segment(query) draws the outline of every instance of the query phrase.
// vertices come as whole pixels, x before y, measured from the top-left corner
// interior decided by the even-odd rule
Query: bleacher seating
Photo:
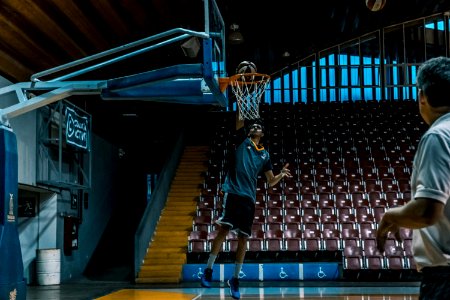
[[[342,262],[344,274],[369,270],[396,272],[415,270],[411,249],[411,230],[401,230],[402,241],[388,240],[385,254],[377,251],[375,237],[377,225],[387,209],[404,204],[411,199],[409,180],[415,147],[424,129],[423,125],[418,119],[416,124],[410,114],[416,114],[416,106],[407,101],[394,103],[400,107],[402,113],[396,114],[389,102],[359,101],[352,103],[319,103],[290,105],[283,118],[277,118],[270,105],[262,104],[261,112],[266,124],[265,144],[270,152],[275,174],[286,162],[294,176],[290,179],[285,179],[275,187],[268,188],[263,175],[259,177],[253,232],[248,241],[248,252],[276,252],[279,259],[285,253],[296,253],[295,259],[312,259],[316,260],[333,258]],[[220,189],[225,173],[220,167],[226,164],[226,153],[231,145],[212,146],[208,167],[193,223],[193,231],[207,231],[209,237],[200,239],[194,238],[194,232],[189,239],[188,252],[210,251],[210,238],[214,235],[214,220],[220,215],[215,210],[221,210]],[[236,251],[237,237],[231,236],[224,242],[223,251],[228,252]],[[326,252],[332,252],[339,255],[329,256],[320,255]],[[221,143],[227,144],[225,135]],[[404,127],[407,120],[409,128]]]

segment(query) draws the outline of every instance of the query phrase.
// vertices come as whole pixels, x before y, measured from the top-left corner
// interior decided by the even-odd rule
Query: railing
[[[158,34],[121,46],[93,55],[53,68],[35,74],[31,76],[31,82],[39,82],[41,77],[50,75],[71,68],[103,58],[110,55],[115,54],[164,38],[177,34],[182,34],[180,35],[158,43],[131,52],[82,69],[47,81],[51,82],[65,80],[100,68],[126,59],[163,46],[191,37],[197,37],[205,39],[211,37],[206,33],[193,31],[181,28],[177,28]]]
[[[134,278],[138,277],[137,276],[157,225],[158,220],[165,205],[170,186],[180,160],[184,147],[184,132],[181,132],[179,137],[175,145],[172,153],[167,160],[160,174],[155,188],[148,203],[136,232],[134,242]]]

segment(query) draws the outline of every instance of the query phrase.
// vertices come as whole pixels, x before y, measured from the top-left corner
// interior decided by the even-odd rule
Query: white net
[[[265,74],[253,73],[247,73],[243,74],[237,74],[231,77],[230,78],[230,84],[233,92],[236,97],[239,111],[239,116],[241,120],[248,119],[257,119],[260,117],[259,112],[259,106],[262,96],[265,91],[266,87],[270,80],[270,76]]]

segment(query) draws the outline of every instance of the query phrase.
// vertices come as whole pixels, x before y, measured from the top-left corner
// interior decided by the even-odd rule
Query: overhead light
[[[287,58],[290,57],[290,53],[287,51],[285,51],[282,55],[283,58]]]
[[[232,30],[228,36],[228,40],[230,43],[231,44],[238,45],[236,44],[241,44],[244,42],[244,38],[240,31],[239,30],[239,25],[235,23],[233,23],[230,27],[231,31]]]
[[[122,116],[125,117],[136,117],[139,116],[135,113],[122,113]]]

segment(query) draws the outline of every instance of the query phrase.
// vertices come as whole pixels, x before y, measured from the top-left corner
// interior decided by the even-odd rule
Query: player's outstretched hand
[[[288,168],[289,167],[289,163],[286,163],[282,169],[281,172],[283,175],[283,177],[286,177],[291,178],[292,176]]]

